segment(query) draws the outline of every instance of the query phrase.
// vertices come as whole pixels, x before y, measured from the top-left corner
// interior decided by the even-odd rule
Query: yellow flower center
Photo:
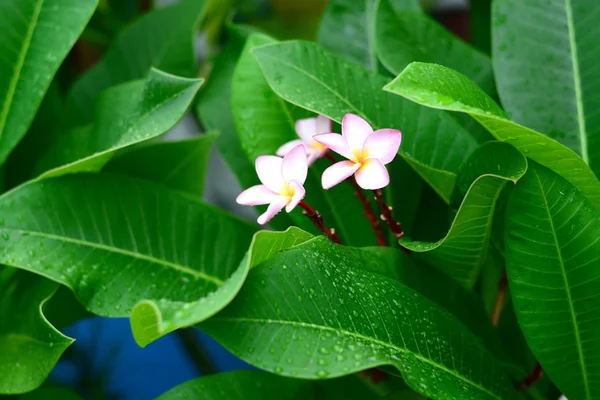
[[[289,181],[285,181],[284,186],[283,184],[282,188],[279,193],[282,196],[288,197],[290,199],[294,196],[296,192],[296,188],[292,185],[290,185]]]

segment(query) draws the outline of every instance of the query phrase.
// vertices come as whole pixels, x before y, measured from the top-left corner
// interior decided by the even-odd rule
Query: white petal
[[[309,167],[318,159],[324,157],[325,155],[328,151],[328,149],[322,149],[324,150],[316,149],[312,149],[308,154],[308,158],[307,162]]]
[[[343,161],[334,164],[328,168],[323,172],[322,179],[322,185],[324,189],[329,189],[334,186],[343,181],[349,177],[357,171],[361,164],[357,164],[351,161]]]
[[[561,395],[559,399],[560,400],[569,400],[563,395]]]
[[[244,191],[236,198],[236,202],[239,204],[251,206],[267,204],[271,203],[277,195],[272,191],[263,185],[257,185],[249,188]]]
[[[326,146],[330,149],[346,158],[353,160],[355,158],[351,151],[350,151],[345,139],[342,135],[334,133],[327,133],[314,136],[314,140]]]
[[[294,148],[299,145],[304,145],[304,141],[298,139],[286,143],[277,149],[276,154],[278,156],[282,157],[284,156],[290,151]],[[305,146],[305,150],[309,149],[307,148],[309,147]]]
[[[304,119],[300,119],[296,121],[295,126],[296,133],[297,133],[304,143],[308,144],[312,141],[312,137],[317,133],[317,118],[308,118]]]
[[[390,163],[394,158],[398,152],[401,141],[401,133],[399,130],[391,129],[380,129],[371,134],[365,141],[362,154],[367,157],[371,157],[379,159],[384,165]]]
[[[342,121],[342,133],[349,149],[353,153],[362,151],[364,143],[369,135],[373,133],[373,130],[368,122],[356,115],[352,114],[346,114]]]
[[[296,181],[290,181],[289,184],[294,190],[294,194],[292,197],[291,201],[287,204],[286,208],[286,212],[291,212],[300,202],[304,197],[305,195],[305,190],[301,183]]]
[[[258,217],[257,222],[261,225],[263,225],[270,221],[273,217],[283,209],[289,201],[289,198],[285,196],[277,196],[274,200],[269,206],[265,213],[264,213]]]
[[[256,160],[255,164],[258,177],[263,184],[274,192],[276,193],[280,193],[284,186],[284,180],[281,172],[283,159],[275,156],[259,156]]]
[[[355,177],[357,182],[360,187],[366,190],[373,190],[382,188],[388,185],[390,180],[387,169],[385,167],[377,158],[367,158],[356,172]]]
[[[322,115],[319,115],[316,119],[316,127],[315,134],[320,134],[329,133],[333,132],[332,127],[332,121],[328,118]]]
[[[302,184],[305,182],[307,175],[308,165],[306,152],[304,146],[300,145],[291,150],[283,159],[281,173],[285,181],[296,180]]]

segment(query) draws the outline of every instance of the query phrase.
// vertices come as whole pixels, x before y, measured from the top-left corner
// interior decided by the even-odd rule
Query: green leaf
[[[253,162],[259,155],[274,154],[281,145],[298,137],[295,131],[295,123],[297,119],[309,117],[309,113],[282,100],[270,87],[252,53],[253,49],[266,43],[273,43],[275,40],[261,34],[253,34],[248,39],[235,71],[232,83],[232,110],[239,138],[247,157]],[[349,215],[361,215],[363,210],[350,185],[345,183],[326,191],[321,187],[321,176],[324,169],[331,164],[328,160],[321,159],[311,166],[305,183],[306,193],[305,201],[321,213],[327,226],[335,229],[342,243],[359,246],[376,245],[376,238],[366,218],[348,218]],[[306,230],[317,233],[308,219],[299,210],[289,214],[295,224]]]
[[[0,267],[0,394],[12,394],[28,392],[40,386],[51,371],[61,355],[74,340],[61,334],[44,316],[43,309],[46,302],[50,299],[57,289],[58,285],[42,277],[12,268]],[[4,242],[1,247],[3,255],[6,251],[4,239],[0,239]]]
[[[378,0],[330,0],[322,18],[318,34],[318,42],[324,47],[349,61],[353,62],[373,71],[377,71],[379,66],[375,50],[375,11]]]
[[[229,38],[215,61],[206,84],[201,89],[195,105],[195,112],[204,127],[208,130],[217,130],[221,133],[214,143],[223,158],[238,180],[241,186],[247,188],[259,183],[253,166],[248,160],[242,148],[236,132],[232,114],[230,101],[231,93],[231,83],[236,64],[242,51],[246,38],[240,37],[232,27],[229,31]]]
[[[381,365],[391,365],[399,369],[408,385],[420,393],[437,399],[466,398],[512,399],[518,396],[497,363],[470,332],[448,312],[395,280],[364,269],[365,260],[383,264],[379,267],[385,270],[387,258],[375,258],[369,251],[356,258],[357,250],[334,245],[322,236],[277,255],[253,269],[240,293],[228,307],[199,326],[241,358],[261,368],[286,376],[314,379],[330,378]]]
[[[195,137],[190,139],[143,144],[114,158],[104,167],[103,171],[113,172],[146,179],[160,183],[170,188],[185,192],[197,198],[202,198],[211,147],[218,135],[217,131]]]
[[[143,345],[177,328],[194,324],[216,312],[230,300],[243,280],[247,270],[239,266],[256,228],[247,223],[208,205],[154,183],[124,176],[102,173],[71,175],[31,182],[0,197],[0,239],[4,249],[0,254],[0,263],[34,272],[67,286],[87,309],[97,315],[112,317],[126,317],[133,313],[131,321],[136,340]]]
[[[493,50],[494,68],[497,74],[498,88],[502,102],[511,119],[545,134],[569,147],[582,157],[596,174],[600,174],[600,115],[597,110],[600,106],[600,81],[595,78],[600,57],[600,49],[595,45],[600,39],[600,32],[596,30],[597,16],[600,12],[600,2],[593,0],[566,0],[550,5],[542,0],[497,0],[493,6]]]
[[[427,109],[384,92],[380,89],[388,82],[386,78],[337,57],[314,43],[293,41],[260,47],[254,50],[257,59],[260,64],[271,87],[284,100],[328,117],[339,123],[346,113],[354,113],[364,118],[375,128],[397,128],[404,133],[400,153],[419,174],[447,201],[450,197],[459,165],[477,145],[474,138],[446,113]]]
[[[520,325],[529,345],[544,371],[569,399],[592,399],[600,396],[600,326],[597,322],[600,318],[600,310],[597,306],[600,283],[598,271],[600,248],[600,216],[587,199],[568,181],[544,167],[532,162],[527,173],[514,190],[507,208],[506,235],[506,258],[510,289]]]
[[[206,10],[207,0],[185,0],[167,7],[157,8],[143,16],[120,32],[110,46],[103,58],[74,84],[68,95],[65,114],[70,120],[71,126],[89,123],[94,117],[94,105],[101,92],[109,87],[133,80],[143,79],[153,67],[175,75],[192,78],[196,76],[196,64],[193,46],[194,34],[199,22]]]
[[[77,127],[60,136],[40,162],[38,169],[42,177],[47,177],[82,171],[98,171],[107,163],[117,150],[155,137],[167,131],[178,121],[188,108],[203,80],[182,78],[152,69],[145,81],[133,81],[109,89],[102,94],[99,99],[93,124]]]
[[[487,129],[496,139],[510,143],[531,159],[549,168],[564,177],[586,195],[596,209],[600,211],[600,185],[595,175],[581,158],[571,150],[552,139],[533,130],[508,120],[500,107],[475,84],[462,74],[439,65],[419,63],[412,63],[393,81],[384,89],[420,104],[433,108],[467,113]]]
[[[392,0],[379,0],[376,21],[376,34],[377,54],[383,65],[395,75],[399,74],[406,66],[415,61],[430,62],[441,64],[457,70],[474,80],[488,93],[495,95],[495,85],[491,61],[488,56],[480,52],[447,30],[418,8],[413,10],[407,9],[394,9]]]
[[[72,388],[53,385],[45,385],[32,392],[19,396],[19,400],[46,400],[50,399],[73,400],[83,400],[83,397]]]
[[[361,382],[357,376],[352,376],[324,381],[311,381],[288,378],[260,371],[248,370],[238,370],[194,379],[186,382],[170,390],[156,400],[172,400],[198,398],[209,400],[237,399],[244,400],[248,399],[299,400],[317,400],[321,399],[336,400],[349,400],[354,399],[361,400],[373,397],[374,393],[367,389],[367,384]]]
[[[27,131],[55,73],[89,20],[97,5],[98,0],[56,0],[52,2],[41,0],[5,0],[0,5],[0,35],[3,39],[2,61],[0,68],[0,166],[4,163],[8,155]]]
[[[157,398],[157,400],[180,400],[194,398],[209,400],[221,400],[226,399],[231,400],[262,399],[301,400],[313,398],[312,393],[312,384],[308,381],[286,378],[264,372],[248,370],[235,371],[197,378],[186,382],[174,388]]]
[[[461,168],[457,186],[459,190],[467,186],[466,193],[450,229],[445,237],[435,242],[417,242],[404,237],[400,241],[401,245],[413,251],[421,254],[424,260],[440,269],[467,289],[472,289],[478,279],[482,266],[486,259],[496,203],[503,188],[509,182],[516,183],[527,171],[527,162],[524,156],[511,145],[499,142],[488,142],[474,151]]]

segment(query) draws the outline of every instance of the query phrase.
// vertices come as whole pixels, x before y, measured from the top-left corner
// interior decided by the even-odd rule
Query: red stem
[[[378,221],[370,205],[369,201],[360,188],[354,178],[352,178],[347,181],[353,186],[355,196],[359,199],[364,211],[364,213],[372,228],[377,238],[378,246],[386,246],[387,244],[384,236]],[[337,163],[337,160],[328,152],[325,156],[332,164]]]
[[[498,284],[497,294],[496,298],[493,312],[492,317],[492,323],[494,327],[498,326],[499,321],[504,305],[506,292],[508,287],[508,281],[507,276],[505,268],[502,272],[502,275]]]
[[[536,362],[534,369],[518,386],[518,389],[522,391],[527,390],[530,386],[541,378],[543,374],[543,371],[541,366],[539,362]]]
[[[324,225],[323,219],[319,212],[315,210],[309,205],[305,201],[300,201],[299,206],[303,208],[303,212],[315,225],[322,233],[335,243],[340,244],[340,241],[334,229],[328,228]]]
[[[382,189],[373,190],[375,200],[379,206],[382,212],[380,217],[388,226],[394,235],[399,239],[404,236],[401,224],[394,219],[392,213],[392,207],[387,205],[384,196]],[[406,253],[411,253],[407,248],[401,247],[402,250]]]

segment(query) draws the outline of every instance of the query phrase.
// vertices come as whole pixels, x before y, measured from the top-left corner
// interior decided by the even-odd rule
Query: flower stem
[[[517,387],[518,390],[524,391],[526,390],[543,376],[543,371],[541,366],[539,362],[536,362],[536,363],[533,370]]]
[[[498,284],[497,294],[492,315],[492,323],[494,327],[498,326],[499,321],[503,308],[505,302],[505,298],[506,292],[508,288],[508,281],[506,271],[504,268],[502,275]]]
[[[375,200],[379,206],[382,212],[380,217],[388,226],[394,235],[399,239],[404,236],[401,224],[394,219],[392,213],[392,207],[387,205],[384,196],[382,189],[373,190]],[[409,253],[410,251],[403,247],[401,247],[404,252]]]
[[[358,198],[363,208],[365,216],[369,222],[376,236],[377,240],[379,246],[386,246],[387,244],[378,220],[375,215],[367,198],[364,194],[362,190],[354,178],[350,178],[348,181],[353,187],[355,196]],[[324,156],[333,164],[337,163],[337,161],[329,152]]]
[[[303,209],[303,213],[309,218],[322,233],[335,243],[340,244],[340,241],[334,229],[328,228],[324,225],[323,219],[319,212],[315,210],[309,205],[305,201],[300,201],[299,206]]]

